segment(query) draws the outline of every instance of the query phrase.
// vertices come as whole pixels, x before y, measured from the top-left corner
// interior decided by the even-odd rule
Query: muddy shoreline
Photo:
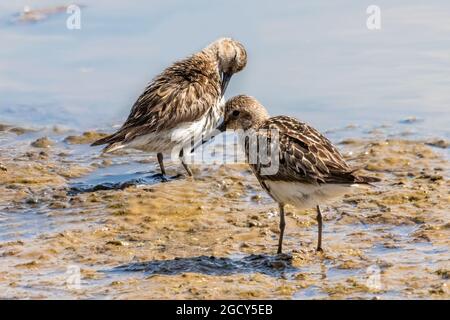
[[[275,255],[278,233],[277,207],[261,189],[245,164],[194,166],[195,180],[177,175],[182,169],[176,164],[169,164],[170,181],[162,183],[152,168],[155,157],[134,153],[103,157],[87,144],[99,137],[100,133],[55,132],[34,132],[21,128],[3,125],[0,129],[0,248],[0,298],[50,298],[178,299],[325,299],[395,299],[400,298],[449,299],[450,200],[449,161],[441,151],[449,147],[445,140],[418,141],[401,137],[387,137],[375,132],[363,138],[341,140],[338,146],[353,165],[384,180],[375,188],[364,188],[324,207],[324,254],[315,253],[316,225],[313,212],[288,208],[285,247],[286,255]],[[73,267],[81,271],[81,284],[76,289],[66,282]],[[94,188],[107,182],[111,188]]]

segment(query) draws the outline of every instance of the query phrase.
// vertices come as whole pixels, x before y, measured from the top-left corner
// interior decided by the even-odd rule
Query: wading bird
[[[269,144],[278,143],[277,154],[278,167],[275,173],[265,175],[261,169],[273,165],[269,163],[263,165],[258,161],[249,164],[263,189],[279,204],[280,218],[279,226],[280,232],[278,247],[278,253],[282,253],[282,246],[285,227],[285,205],[289,204],[301,209],[315,208],[317,212],[318,234],[317,251],[322,251],[322,216],[320,205],[333,198],[348,192],[353,188],[361,184],[369,184],[380,180],[377,178],[358,175],[351,169],[335,146],[328,139],[315,129],[307,124],[289,116],[281,116],[269,117],[267,111],[255,98],[243,94],[226,101],[224,122],[218,127],[219,132],[228,129],[238,130],[248,138],[239,139],[248,159],[252,156],[249,152],[259,150],[250,146],[251,141],[265,141]],[[266,139],[251,139],[244,133],[252,130],[257,135]],[[270,147],[263,150],[272,150]],[[277,134],[273,135],[274,129]]]
[[[183,148],[198,140],[203,136],[207,135],[219,125],[223,118],[224,101],[223,97],[231,76],[245,68],[247,61],[247,54],[243,45],[231,38],[222,38],[212,43],[202,50],[183,60],[176,62],[166,69],[151,82],[134,104],[128,118],[119,130],[111,135],[94,142],[92,146],[107,144],[104,149],[105,153],[125,148],[131,148],[156,153],[162,175],[166,174],[162,154],[176,151],[188,175],[192,177],[192,172],[185,162],[183,155]]]

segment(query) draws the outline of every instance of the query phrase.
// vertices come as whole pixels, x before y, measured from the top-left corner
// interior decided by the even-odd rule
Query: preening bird
[[[215,41],[199,52],[173,64],[156,77],[149,84],[134,104],[126,121],[118,131],[93,143],[93,146],[107,144],[103,152],[110,152],[125,148],[132,148],[148,152],[156,152],[162,175],[166,174],[163,159],[163,153],[177,153],[188,175],[192,176],[192,172],[184,161],[183,148],[207,135],[218,126],[223,119],[224,102],[223,97],[232,76],[245,68],[247,61],[247,52],[242,44],[230,38],[223,38]]]

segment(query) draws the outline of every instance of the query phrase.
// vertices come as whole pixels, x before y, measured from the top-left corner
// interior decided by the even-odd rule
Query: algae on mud
[[[8,170],[0,173],[0,297],[5,298],[164,298],[278,299],[341,298],[429,298],[448,299],[450,186],[448,161],[440,152],[423,142],[370,136],[364,139],[346,140],[340,146],[352,164],[384,180],[375,188],[364,188],[330,204],[324,213],[324,254],[317,254],[314,249],[316,233],[314,214],[289,207],[285,243],[287,255],[275,256],[278,232],[277,207],[261,189],[245,164],[196,166],[196,180],[180,177],[165,183],[151,179],[152,173],[143,173],[138,180],[120,178],[122,183],[133,181],[120,189],[69,192],[75,180],[77,187],[90,186],[89,177],[101,169],[108,173],[104,178],[111,178],[132,161],[130,171],[135,172],[137,166],[149,166],[141,155],[102,156],[78,144],[65,143],[64,137],[51,137],[56,143],[42,151],[29,146],[36,136],[31,136],[16,148],[1,147],[0,161]],[[80,269],[81,285],[77,290],[66,284],[67,272],[70,265]],[[169,174],[177,172],[175,166],[169,166]]]

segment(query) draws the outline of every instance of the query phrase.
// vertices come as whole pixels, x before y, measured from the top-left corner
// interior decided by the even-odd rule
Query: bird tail
[[[104,137],[92,143],[91,146],[96,146],[105,144],[110,143],[114,136],[115,135],[110,135],[105,137]]]
[[[380,182],[381,180],[381,179],[376,177],[364,176],[354,175],[355,179],[354,183],[357,184],[365,184],[369,185],[374,186],[373,183]]]
[[[123,148],[124,146],[120,141],[116,142],[114,141],[116,137],[116,135],[114,134],[100,139],[92,143],[91,146],[96,146],[100,145],[109,144],[103,149],[103,153],[107,153],[112,152],[119,149]]]
[[[360,175],[356,173],[361,168],[355,168],[345,171],[332,171],[328,181],[326,181],[330,183],[347,184],[355,185],[362,184],[372,185],[372,183],[379,182],[382,180],[378,178]]]

